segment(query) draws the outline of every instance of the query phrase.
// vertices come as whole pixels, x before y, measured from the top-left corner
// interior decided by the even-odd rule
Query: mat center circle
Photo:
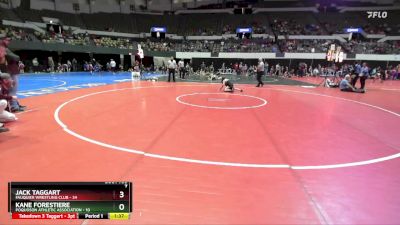
[[[249,109],[261,107],[267,105],[267,100],[259,97],[248,95],[243,94],[223,93],[192,93],[180,95],[176,97],[176,101],[182,104],[195,107],[213,109],[227,109],[234,110],[245,109]]]

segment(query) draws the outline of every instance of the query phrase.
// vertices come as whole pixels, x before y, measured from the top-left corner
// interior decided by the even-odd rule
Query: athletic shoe
[[[0,133],[4,132],[8,132],[10,130],[8,128],[4,127],[0,127]]]
[[[13,113],[17,112],[21,112],[26,111],[22,108],[21,107],[17,108],[11,108],[11,112]]]

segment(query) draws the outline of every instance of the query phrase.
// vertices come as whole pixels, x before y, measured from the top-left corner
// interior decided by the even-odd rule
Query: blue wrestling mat
[[[47,73],[25,74],[19,75],[19,85],[17,94],[19,98],[23,98],[65,91],[83,88],[86,88],[104,85],[122,82],[126,82],[139,81],[139,78],[132,79],[131,72],[125,72],[114,73],[110,72],[98,72],[94,73],[84,72],[69,72],[65,73]],[[149,79],[152,77],[166,76],[156,73],[142,73],[142,79]]]

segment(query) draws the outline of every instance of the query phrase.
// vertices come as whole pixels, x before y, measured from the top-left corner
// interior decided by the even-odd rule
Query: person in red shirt
[[[236,72],[238,71],[239,65],[238,63],[235,63],[232,69]]]

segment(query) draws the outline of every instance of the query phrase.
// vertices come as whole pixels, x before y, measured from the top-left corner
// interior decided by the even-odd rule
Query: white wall
[[[128,14],[132,12],[131,10],[130,12],[130,5],[134,5],[136,9],[136,11],[139,7],[139,2],[138,2],[134,0],[125,0],[125,3],[121,5],[121,12],[124,13]]]
[[[164,11],[166,10],[167,11],[171,10],[171,5],[170,0],[153,0],[149,2],[148,7],[149,10]]]
[[[80,6],[80,10],[79,13],[90,13],[90,7],[88,3],[87,5],[87,0],[79,0],[75,1],[78,2]]]
[[[267,58],[275,58],[276,53],[240,53],[224,52],[220,52],[219,54],[219,58],[237,58],[250,59]]]
[[[79,13],[95,13],[99,12],[118,13],[122,12],[128,14],[133,12],[130,9],[130,5],[134,5],[137,11],[140,5],[145,5],[145,0],[125,0],[125,3],[120,6],[118,0],[94,0],[93,4],[89,5],[88,2],[92,2],[92,0],[53,0],[31,0],[31,8],[39,10],[45,9],[52,10],[60,11],[70,13],[76,13],[73,9],[73,4],[75,3],[79,4],[80,8]],[[150,10],[163,10],[170,7],[169,0],[153,0],[149,7]],[[21,0],[14,0],[19,6]]]
[[[113,13],[116,12],[120,12],[120,7],[119,3],[115,0],[96,0],[94,4],[91,4],[91,7],[92,13],[105,12]]]
[[[40,10],[45,9],[50,10],[54,10],[55,8],[54,2],[50,0],[31,0],[31,8],[33,9]]]
[[[368,54],[356,54],[356,60],[364,60],[381,61],[400,61],[400,55],[386,55]]]
[[[10,5],[15,8],[15,7],[19,7],[21,3],[21,0],[10,0],[8,1],[12,4]],[[0,7],[3,8],[10,8],[10,7],[9,3],[6,3],[0,2]]]
[[[60,0],[55,0],[56,10],[57,11],[61,11],[71,13],[75,13],[75,11],[73,9],[72,3]]]
[[[344,1],[353,2],[370,2],[380,4],[391,4],[395,1],[393,0],[346,0]]]
[[[326,57],[326,53],[285,53],[285,58],[298,59],[325,59]]]
[[[0,8],[9,8],[9,5],[4,3],[0,2]]]
[[[55,0],[56,11],[61,11],[69,13],[75,13],[75,11],[73,9],[73,4],[72,4],[73,2],[59,0]],[[74,1],[77,2],[78,4],[78,1]],[[82,8],[81,6],[80,8]]]
[[[326,55],[325,53],[285,53],[285,57],[276,57],[275,53],[252,53],[230,52],[220,52],[218,58],[231,58],[254,59],[262,58],[267,59],[325,59]],[[356,58],[351,60],[362,60],[383,61],[400,61],[400,55],[384,55],[362,54],[356,54]],[[212,58],[210,52],[176,52],[176,58],[183,58],[187,59],[194,58]],[[347,55],[345,53],[344,58],[347,59]]]
[[[176,52],[176,58],[190,59],[193,58],[209,58],[211,57],[211,53],[209,52]]]
[[[21,0],[9,0],[14,8],[17,7],[19,7],[21,3]]]

